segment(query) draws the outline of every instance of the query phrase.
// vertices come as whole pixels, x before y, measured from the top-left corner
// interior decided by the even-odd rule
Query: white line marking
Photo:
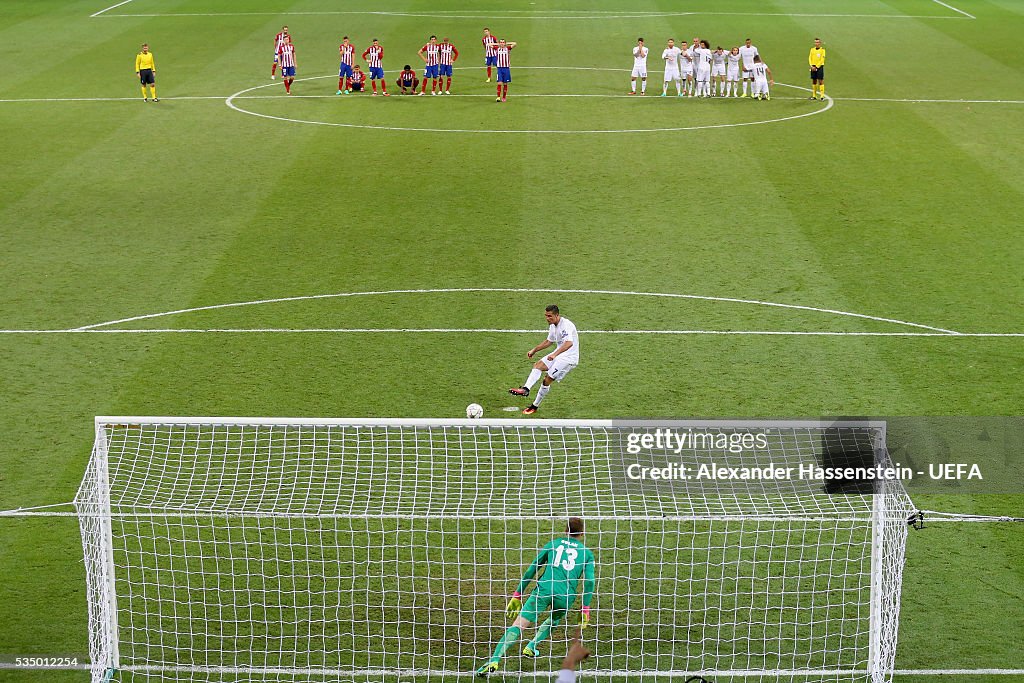
[[[977,18],[973,15],[968,13],[942,1],[943,0],[932,0],[936,3],[954,11],[968,18],[973,19]]]
[[[14,329],[0,330],[0,334],[202,334],[242,334],[246,333],[263,334],[281,333],[288,334],[325,333],[348,334],[397,333],[484,333],[507,334],[541,334],[547,330],[490,328],[152,328],[148,329]],[[588,334],[628,335],[723,336],[808,336],[839,337],[910,337],[977,338],[1024,338],[1024,333],[868,332],[858,331],[787,331],[753,330],[600,330],[580,329]]]
[[[234,104],[235,99],[253,99],[242,97],[247,93],[267,87],[275,87],[275,82],[256,86],[242,90],[228,97],[224,102],[228,107],[240,113],[267,119],[293,123],[345,128],[385,130],[390,131],[415,132],[491,134],[555,134],[560,135],[583,134],[614,134],[685,131],[751,126],[799,119],[812,116],[826,112],[833,107],[834,102],[831,97],[826,96],[826,106],[812,111],[790,116],[756,121],[676,127],[625,129],[586,129],[582,130],[560,129],[451,129],[389,126],[327,122],[271,115],[248,110]],[[792,85],[776,82],[775,86],[782,86],[810,92],[806,87]],[[327,76],[307,77],[296,81],[307,81],[337,77],[332,74]],[[561,68],[520,66],[515,68],[525,69],[540,68]],[[598,70],[620,70],[618,69],[594,69]]]
[[[487,20],[590,20],[659,18],[693,16],[736,16],[769,17],[844,18],[886,19],[962,19],[974,17],[958,10],[963,16],[931,15],[816,13],[726,12],[705,12],[701,11],[681,12],[625,12],[561,16],[538,12],[532,15],[496,15],[492,13],[452,14],[437,12],[361,11],[325,11],[239,12],[150,13],[127,13],[102,15],[106,17],[163,18],[170,17],[225,17],[248,16],[290,16],[363,15],[447,19]]]
[[[123,0],[123,1],[99,11],[91,15],[90,14],[90,18],[94,18],[104,14],[110,10],[127,4],[133,0]]]
[[[897,669],[893,671],[895,675],[935,676],[952,675],[1001,675],[1020,676],[1024,675],[1024,669],[1017,669],[989,668],[987,669]],[[51,670],[56,669],[87,670],[91,667],[86,664],[63,666],[23,666],[8,662],[0,662],[0,669],[9,670]],[[718,672],[719,677],[731,677],[731,672]],[[465,672],[444,672],[445,675],[456,674],[463,675]],[[76,517],[78,513],[69,513],[65,516]],[[250,673],[254,669],[246,669],[245,673]],[[601,672],[589,672],[596,674]],[[509,675],[508,671],[503,675]],[[639,672],[633,672],[634,676]],[[819,675],[816,673],[807,675]],[[518,411],[518,407],[513,409]]]
[[[831,97],[837,102],[923,103],[958,104],[1024,104],[1024,100],[973,99],[873,98],[843,97]],[[0,103],[96,102],[137,102],[141,97],[78,97],[56,98],[18,98],[0,99]],[[635,96],[616,94],[548,93],[517,93],[514,97],[559,98],[627,98],[636,101],[652,101],[660,98],[654,95],[642,96]],[[239,96],[234,99],[242,100],[279,99],[348,99],[326,93],[325,95],[251,95]],[[195,100],[217,100],[222,102],[231,95],[217,95],[213,96],[163,96],[161,100],[172,101]],[[547,68],[612,71],[630,71],[627,69],[614,69],[575,67],[527,67],[523,66],[518,68],[542,69]],[[449,97],[470,97],[491,98],[491,94],[454,94]],[[802,100],[806,98],[787,96],[772,96],[775,100]],[[711,98],[714,99],[730,100],[738,98],[723,98]],[[424,102],[433,102],[431,98]]]
[[[896,319],[825,308],[748,299],[687,294],[609,290],[530,288],[432,288],[428,289],[406,289],[348,292],[275,298],[202,306],[134,316],[81,326],[55,332],[79,332],[143,320],[204,311],[279,303],[370,296],[384,296],[408,294],[489,293],[511,293],[576,294],[645,297],[692,300],[753,305],[822,313],[895,324],[951,335],[961,334],[952,330]]]

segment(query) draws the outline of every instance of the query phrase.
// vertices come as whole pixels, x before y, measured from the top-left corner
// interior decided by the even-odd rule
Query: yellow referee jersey
[[[143,69],[151,69],[155,72],[155,63],[153,53],[151,52],[143,53],[141,52],[137,54],[135,62],[135,71],[138,72]]]
[[[813,67],[821,67],[825,65],[826,51],[824,47],[817,48],[812,47],[809,54],[809,65]]]

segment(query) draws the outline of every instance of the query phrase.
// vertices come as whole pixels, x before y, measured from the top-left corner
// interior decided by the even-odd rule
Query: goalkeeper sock
[[[538,391],[536,396],[533,402],[533,405],[539,407],[540,403],[543,401],[547,394],[550,390],[550,385],[542,385]]]
[[[825,90],[824,85],[823,83],[818,86],[819,95],[823,100],[825,96]]]
[[[542,374],[542,371],[536,368],[533,368],[530,373],[524,385],[528,389],[532,389],[532,388],[540,378]]]
[[[152,96],[153,99],[157,99],[156,85],[152,86],[150,86],[150,89]]]
[[[536,650],[539,644],[548,638],[553,627],[552,619],[550,617],[544,621],[539,628],[538,632],[530,642],[530,645],[532,649]]]
[[[148,97],[147,96],[146,86],[141,86],[141,91],[144,98],[144,99]]]
[[[521,637],[521,628],[514,626],[508,628],[503,636],[498,642],[490,661],[499,661],[507,649]]]

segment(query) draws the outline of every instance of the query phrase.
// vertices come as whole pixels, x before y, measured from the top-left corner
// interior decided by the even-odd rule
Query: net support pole
[[[111,502],[110,497],[108,445],[105,426],[97,421],[95,442],[96,458],[97,463],[99,523],[103,548],[102,561],[101,581],[103,596],[100,606],[103,650],[106,654],[106,680],[120,667],[117,613],[117,600],[115,586],[115,573]]]
[[[881,478],[875,481],[872,504],[872,515],[869,622],[868,673],[872,683],[882,683],[886,680],[882,649],[883,645],[883,562],[885,546],[884,542],[886,506],[886,480]],[[875,465],[885,465],[887,460],[884,428],[876,437],[874,448]]]

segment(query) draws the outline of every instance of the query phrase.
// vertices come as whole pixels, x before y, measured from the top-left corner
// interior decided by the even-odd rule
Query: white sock
[[[742,89],[743,95],[746,95],[748,90],[748,81],[744,78]]]
[[[663,94],[667,94],[668,87],[669,83],[668,81],[665,81],[663,85]]]
[[[550,385],[542,385],[539,389],[535,398],[532,405],[539,407],[541,403],[544,399],[550,390]]]
[[[536,368],[533,368],[530,373],[526,381],[523,386],[529,389],[533,387],[540,378],[542,374],[542,371]]]
[[[636,92],[636,80],[634,79],[632,80],[631,81],[631,92]]]
[[[682,93],[682,90],[681,81],[677,80],[675,82],[677,93],[677,95]]]
[[[645,93],[646,91],[646,87],[647,83],[646,79],[641,80],[641,92]]]

